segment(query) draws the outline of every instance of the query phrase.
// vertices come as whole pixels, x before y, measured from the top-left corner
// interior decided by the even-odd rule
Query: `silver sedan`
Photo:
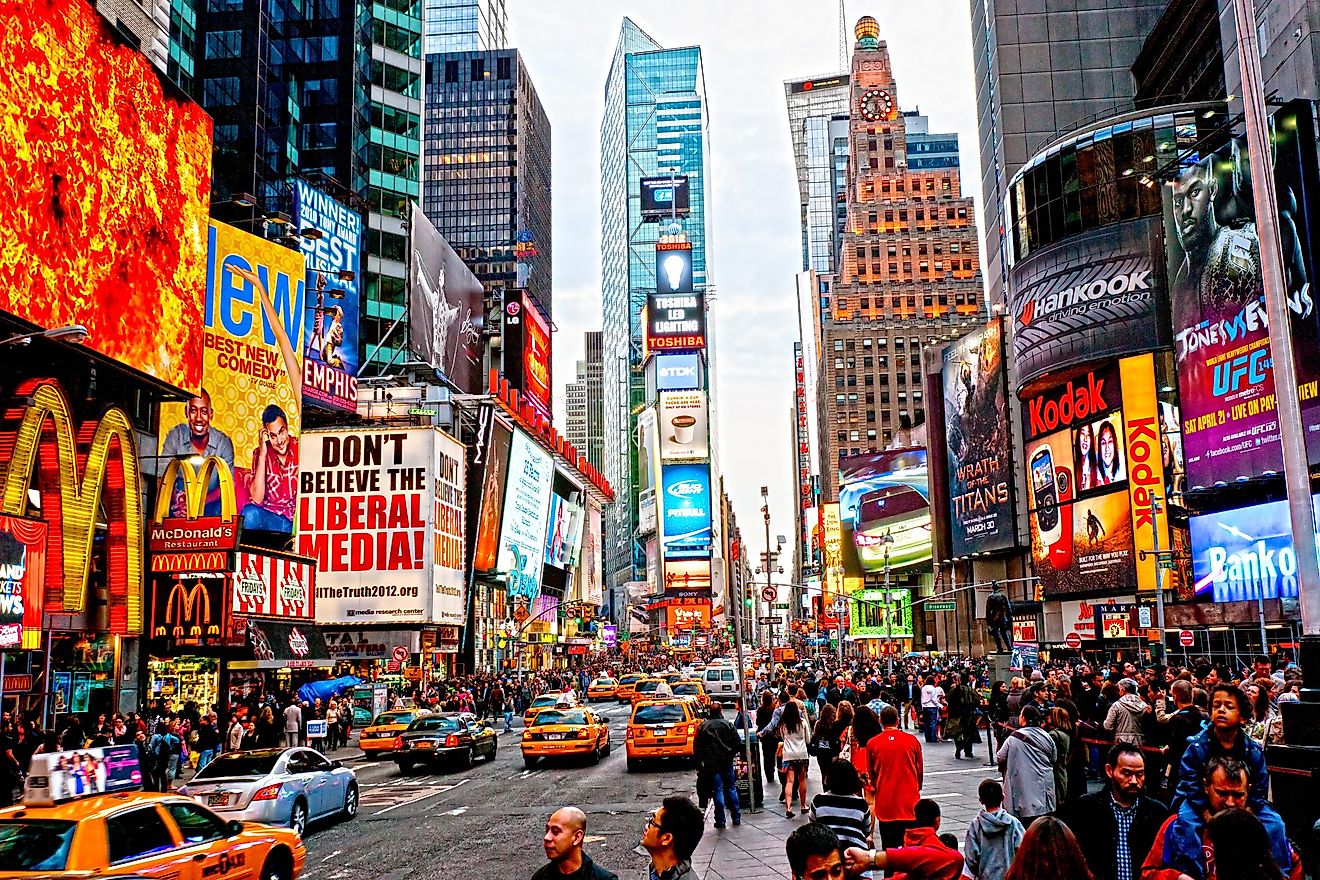
[[[289,826],[303,835],[310,822],[334,816],[352,819],[358,811],[359,789],[354,771],[308,748],[250,750],[221,754],[178,791],[227,818]]]

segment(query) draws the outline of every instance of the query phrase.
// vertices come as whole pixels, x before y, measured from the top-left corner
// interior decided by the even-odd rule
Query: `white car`
[[[224,753],[213,760],[178,791],[226,818],[285,825],[304,835],[309,822],[337,815],[350,820],[356,816],[359,804],[359,788],[354,771],[310,748],[273,748]]]

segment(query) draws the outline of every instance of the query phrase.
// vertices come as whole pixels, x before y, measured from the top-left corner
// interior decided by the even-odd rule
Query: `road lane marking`
[[[380,816],[402,807],[417,803],[455,789],[471,780],[465,778],[451,785],[437,786],[434,790],[399,802],[372,813],[372,816]]]
[[[322,859],[322,863],[327,862],[333,859],[342,854],[342,850],[336,850],[327,856]]]
[[[466,806],[461,806],[440,814],[442,816],[459,816],[466,812],[469,808]]]

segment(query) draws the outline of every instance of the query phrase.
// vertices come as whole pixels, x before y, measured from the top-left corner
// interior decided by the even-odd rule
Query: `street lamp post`
[[[886,625],[886,645],[887,669],[888,675],[893,676],[892,628],[892,613],[893,609],[890,592],[890,546],[894,540],[891,533],[888,529],[880,539],[884,545],[884,606]]]
[[[14,335],[0,341],[0,346],[15,344],[26,344],[35,338],[42,338],[68,342],[72,344],[78,344],[84,342],[88,337],[89,333],[87,328],[82,325],[75,324],[39,331]]]

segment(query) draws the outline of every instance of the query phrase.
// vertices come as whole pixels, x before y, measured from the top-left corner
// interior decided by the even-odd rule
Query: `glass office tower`
[[[425,0],[424,12],[425,26],[425,38],[424,55],[444,52],[490,51],[507,48],[507,15],[506,0]]]
[[[610,509],[606,543],[606,588],[617,591],[624,582],[646,579],[646,546],[638,532],[639,510],[635,416],[647,398],[643,371],[641,314],[648,294],[656,289],[655,248],[661,225],[641,222],[639,179],[672,171],[689,178],[691,214],[681,223],[693,250],[693,277],[697,289],[707,288],[710,263],[707,235],[709,135],[701,48],[664,49],[629,19],[624,19],[605,88],[605,110],[601,128],[601,219],[605,445],[605,474],[615,490],[616,502]],[[617,600],[610,607],[624,607]]]

